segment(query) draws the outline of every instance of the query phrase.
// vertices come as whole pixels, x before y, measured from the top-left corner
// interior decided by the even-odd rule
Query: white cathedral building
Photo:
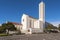
[[[23,14],[21,20],[22,27],[21,28],[21,32],[26,34],[39,33],[43,33],[45,21],[45,3],[44,2],[40,2],[39,5],[39,19],[35,19],[35,18],[28,16],[30,15]]]

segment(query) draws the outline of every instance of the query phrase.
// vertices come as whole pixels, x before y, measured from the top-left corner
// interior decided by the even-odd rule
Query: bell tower
[[[45,19],[45,3],[42,1],[39,5],[39,19],[40,21],[44,21]]]
[[[39,19],[40,23],[39,21],[39,26],[41,30],[41,32],[43,32],[45,24],[45,4],[42,0],[39,5]]]

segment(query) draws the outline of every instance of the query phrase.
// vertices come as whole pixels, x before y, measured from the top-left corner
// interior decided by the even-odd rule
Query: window
[[[24,18],[23,21],[24,23]]]
[[[30,29],[31,27],[31,19],[30,21]]]
[[[30,32],[30,30],[27,31]]]

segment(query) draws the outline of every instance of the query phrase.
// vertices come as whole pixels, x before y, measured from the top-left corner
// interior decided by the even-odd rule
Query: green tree
[[[0,26],[0,33],[5,33],[5,27]]]
[[[5,27],[5,29],[7,32],[8,35],[9,31],[15,31],[16,29],[14,25],[11,23],[10,22],[2,24],[2,27]]]
[[[60,25],[59,23],[58,28],[60,31]]]

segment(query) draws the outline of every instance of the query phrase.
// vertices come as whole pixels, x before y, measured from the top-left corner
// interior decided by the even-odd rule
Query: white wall
[[[44,2],[41,2],[39,5],[39,20],[44,21],[45,17],[45,6]]]
[[[22,27],[22,25],[14,25],[17,29],[18,30],[20,31]]]
[[[27,15],[23,14],[22,19],[21,17],[21,22],[23,26],[22,29],[26,29],[27,27],[26,28],[27,24]]]
[[[22,28],[21,32],[24,33],[28,32],[27,31],[28,23],[28,15],[24,14],[23,13],[21,20],[21,24],[23,25]]]
[[[42,1],[39,5],[39,14],[40,26],[41,31],[43,31],[45,24],[45,3],[43,2]]]
[[[29,21],[31,21],[31,28],[34,28],[35,21],[37,21],[37,19],[33,18],[32,19],[31,16]]]
[[[22,30],[24,33],[27,32],[28,29],[33,28],[34,28],[34,23],[37,19],[32,18],[29,16],[25,14],[24,13],[21,19],[21,22],[23,26],[22,29]],[[23,22],[23,20],[24,20],[24,21]]]
[[[34,22],[34,28],[40,28],[40,21],[38,20]]]

